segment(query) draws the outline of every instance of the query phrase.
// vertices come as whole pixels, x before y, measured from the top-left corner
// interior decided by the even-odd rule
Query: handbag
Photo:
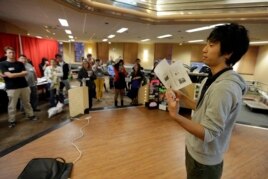
[[[68,179],[70,176],[73,167],[73,163],[66,163],[64,159],[62,158],[34,158],[28,163],[19,176],[18,179],[64,179]]]

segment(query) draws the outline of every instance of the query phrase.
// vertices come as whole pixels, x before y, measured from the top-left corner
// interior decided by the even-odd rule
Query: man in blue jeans
[[[232,70],[232,66],[241,59],[242,56],[246,53],[249,46],[249,40],[247,31],[243,26],[236,24],[226,24],[215,28],[210,34],[203,50],[203,62],[211,68],[212,75],[201,82],[201,91],[197,103],[189,98],[181,92],[169,90],[167,93],[168,107],[170,116],[175,120],[188,132],[186,136],[186,167],[188,179],[218,179],[222,177],[223,163],[223,157],[228,147],[236,118],[241,107],[243,94],[246,92],[246,84],[242,77]],[[183,101],[188,107],[194,110],[191,121],[188,119],[178,114],[179,101]]]

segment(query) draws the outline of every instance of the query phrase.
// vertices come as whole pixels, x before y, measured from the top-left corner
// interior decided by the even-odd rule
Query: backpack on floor
[[[62,158],[35,158],[30,161],[19,176],[18,179],[66,179],[70,178],[71,170],[72,172],[73,163],[66,163],[64,159]]]

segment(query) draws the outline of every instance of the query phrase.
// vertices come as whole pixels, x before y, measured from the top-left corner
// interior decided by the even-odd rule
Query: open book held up
[[[167,62],[168,61],[164,59],[160,61],[160,62],[156,67],[154,71],[156,75],[168,90],[170,87],[171,89],[176,90],[183,88],[192,83],[190,78],[185,68],[181,62],[177,61],[176,62],[171,64],[171,65]]]

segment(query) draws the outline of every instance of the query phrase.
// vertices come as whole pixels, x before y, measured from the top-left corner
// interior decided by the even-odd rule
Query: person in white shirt
[[[45,78],[46,78],[50,85],[50,107],[54,107],[56,106],[58,101],[60,101],[62,104],[63,102],[63,98],[61,93],[60,95],[60,82],[61,78],[63,75],[62,69],[61,67],[57,65],[57,63],[55,59],[51,59],[53,60],[50,60],[51,65],[47,67],[46,68],[44,74]]]

